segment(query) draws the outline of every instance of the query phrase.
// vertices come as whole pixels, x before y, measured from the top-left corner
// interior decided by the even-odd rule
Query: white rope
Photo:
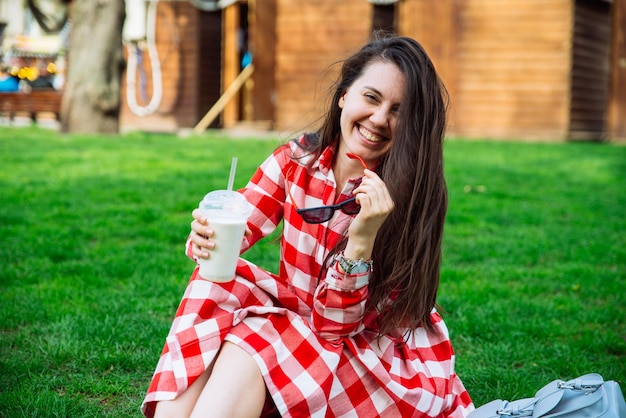
[[[136,94],[137,57],[135,53],[139,52],[139,42],[133,41],[127,44],[128,50],[127,75],[127,102],[131,111],[138,116],[146,116],[152,114],[157,110],[161,103],[163,93],[162,88],[162,74],[159,56],[156,44],[156,23],[158,0],[150,0],[147,13],[146,24],[146,43],[152,71],[152,96],[149,102],[146,106],[142,106],[137,103]]]

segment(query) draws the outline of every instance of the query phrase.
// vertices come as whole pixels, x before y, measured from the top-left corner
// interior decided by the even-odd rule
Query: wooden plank
[[[250,42],[250,49],[252,53],[255,69],[253,77],[252,100],[252,108],[253,112],[252,119],[257,121],[268,120],[273,121],[275,117],[275,109],[274,96],[277,72],[276,61],[276,0],[249,0],[250,14],[249,26]]]
[[[53,113],[58,119],[59,117],[63,92],[61,91],[44,89],[46,90],[33,89],[30,93],[22,92],[0,92],[0,112],[8,114],[11,120],[16,113],[28,113],[33,120],[36,120],[37,114],[46,112]]]
[[[240,5],[236,3],[226,7],[223,11],[223,29],[222,33],[223,41],[223,64],[222,68],[223,74],[222,95],[226,93],[228,86],[231,86],[240,72],[239,50],[237,37],[240,19]],[[227,101],[223,110],[222,119],[223,125],[227,127],[233,125],[238,119],[240,107],[237,99]],[[237,90],[235,96],[239,95]]]
[[[211,109],[207,113],[198,123],[194,128],[194,132],[198,134],[202,133],[226,107],[227,105],[237,94],[246,81],[250,78],[254,70],[254,66],[251,64],[242,70],[242,71]]]
[[[486,109],[482,110],[479,108],[470,110],[466,108],[460,107],[457,111],[461,111],[473,120],[480,121],[480,124],[475,124],[472,126],[479,126],[486,123],[487,124],[502,125],[506,124],[512,127],[526,126],[536,124],[539,126],[556,126],[561,125],[554,120],[559,119],[561,114],[555,111],[547,113],[535,110],[522,113],[503,110],[501,111]],[[513,126],[511,126],[511,122],[515,122]]]
[[[523,132],[527,135],[532,135],[536,133],[548,131],[558,131],[566,134],[568,126],[559,113],[555,113],[550,116],[542,118],[531,115],[526,116],[510,113],[508,114],[490,116],[483,114],[479,114],[473,115],[472,119],[477,123],[472,124],[463,123],[455,125],[455,129],[460,132],[467,131],[482,132],[488,132],[492,129],[497,129],[503,132],[509,131],[514,132]],[[566,139],[562,136],[551,139],[558,140]],[[509,137],[509,135],[504,135],[504,137]],[[459,109],[458,112],[463,111]]]
[[[459,75],[459,79],[469,82],[473,80],[495,84],[500,84],[512,82],[519,83],[552,83],[561,81],[569,74],[561,68],[555,66],[544,68],[534,68],[528,65],[523,69],[514,68],[509,65],[498,63],[490,68],[467,65],[471,69],[471,73],[467,72]]]
[[[613,2],[612,16],[612,24],[613,30],[611,44],[611,79],[608,110],[608,134],[611,139],[626,142],[626,1],[622,0],[617,0]]]
[[[490,15],[506,13],[510,14],[515,13],[521,14],[525,11],[529,14],[536,13],[540,11],[555,9],[562,10],[570,5],[571,0],[472,0],[470,1],[465,1],[466,5],[463,6],[467,9],[473,9],[478,11],[482,15]]]

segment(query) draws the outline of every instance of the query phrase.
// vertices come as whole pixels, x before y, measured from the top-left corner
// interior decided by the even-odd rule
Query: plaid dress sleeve
[[[339,271],[335,262],[328,270],[324,281],[316,290],[313,308],[312,319],[313,328],[319,333],[320,337],[330,340],[335,340],[340,338],[357,334],[363,327],[362,323],[368,292],[367,286],[370,272],[356,275],[350,275]]]
[[[252,236],[246,239],[242,248],[242,253],[262,238],[266,237],[274,231],[283,218],[286,196],[284,184],[284,172],[296,163],[289,156],[289,145],[286,144],[275,150],[273,154],[264,161],[256,171],[245,188],[240,191],[254,208],[248,222],[248,226],[252,232]]]

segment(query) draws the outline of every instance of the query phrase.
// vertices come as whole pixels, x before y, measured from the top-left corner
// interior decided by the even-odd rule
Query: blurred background
[[[5,117],[27,113],[28,117],[60,119],[64,131],[93,129],[71,121],[94,120],[83,112],[103,98],[79,97],[89,84],[107,82],[107,104],[98,106],[120,124],[96,130],[140,130],[174,132],[184,129],[235,128],[282,131],[306,129],[317,120],[336,67],[332,65],[370,39],[376,30],[382,29],[413,37],[425,47],[435,64],[451,97],[449,135],[467,138],[626,141],[626,6],[624,0],[126,0],[23,0],[0,0],[3,67],[20,93],[36,94],[25,104],[17,103],[25,98],[0,91],[0,109]],[[113,57],[101,61],[82,52],[86,50],[101,57]],[[61,93],[46,96],[45,89]]]

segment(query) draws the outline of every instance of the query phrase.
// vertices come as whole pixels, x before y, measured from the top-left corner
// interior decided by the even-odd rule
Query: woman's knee
[[[266,387],[261,371],[251,355],[241,348],[229,342],[225,342],[216,360],[210,377],[198,399],[192,417],[196,414],[206,416],[207,411],[211,411],[216,416],[243,417],[259,417],[264,405],[266,396]],[[245,398],[245,402],[240,401]]]
[[[205,387],[211,373],[211,367],[210,367],[204,372],[182,393],[176,398],[170,401],[159,401],[156,405],[154,418],[173,418],[188,417],[192,412],[204,387]]]

